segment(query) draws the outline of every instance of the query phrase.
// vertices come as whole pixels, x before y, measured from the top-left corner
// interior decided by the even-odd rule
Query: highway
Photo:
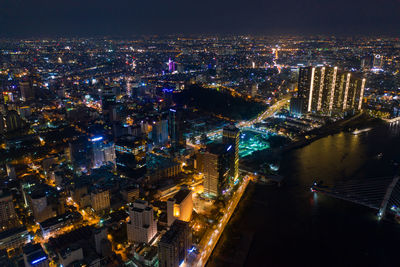
[[[290,98],[290,95],[287,95],[269,107],[255,118],[251,120],[238,122],[236,125],[238,128],[251,127],[253,124],[258,123],[266,119],[267,118],[272,116],[278,111],[286,105]],[[208,138],[210,138],[216,135],[222,135],[222,129],[217,129],[219,130],[213,130],[211,131],[206,134]],[[194,149],[199,149],[200,147],[199,145],[191,143],[189,137],[186,141],[187,145],[196,148]],[[195,140],[200,140],[201,136],[202,135],[195,136]]]
[[[216,228],[212,232],[210,231],[204,236],[200,243],[200,254],[195,258],[193,262],[185,264],[188,266],[205,266],[223,231],[225,227],[229,221],[245,190],[250,180],[250,176],[246,175],[238,189],[235,191],[227,207],[223,217],[220,220]]]

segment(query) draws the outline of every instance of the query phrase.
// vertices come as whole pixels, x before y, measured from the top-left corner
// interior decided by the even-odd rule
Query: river
[[[356,179],[360,180],[393,175],[396,168],[392,161],[400,162],[400,127],[391,127],[387,125],[380,125],[372,130],[361,134],[341,133],[325,137],[303,147],[287,152],[282,158],[280,165],[280,172],[285,178],[285,186],[279,187],[256,184],[247,189],[246,198],[240,204],[216,248],[208,266],[400,266],[397,247],[400,243],[400,224],[389,221],[377,221],[375,211],[365,207],[310,192],[309,188],[313,181],[318,179],[331,184],[346,180]],[[381,152],[383,157],[376,157]]]

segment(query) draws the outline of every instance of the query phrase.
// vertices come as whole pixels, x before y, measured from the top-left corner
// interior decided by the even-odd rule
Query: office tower
[[[34,88],[31,82],[29,81],[22,81],[18,84],[20,85],[20,89],[21,93],[22,101],[30,101],[35,99],[35,93]]]
[[[191,246],[192,240],[191,230],[188,222],[177,220],[175,220],[170,229],[162,236],[158,246],[159,263],[159,267],[178,267],[187,260],[188,254]]]
[[[17,217],[14,206],[13,201],[12,195],[10,193],[3,190],[0,190],[0,225],[1,229],[0,230],[4,230],[11,227],[19,225],[18,224]]]
[[[173,222],[177,219],[183,221],[189,221],[191,218],[193,208],[192,191],[186,188],[182,188],[174,197],[168,199],[167,202],[167,222],[168,226],[172,225]]]
[[[153,239],[157,232],[157,223],[154,217],[154,213],[152,208],[147,201],[139,200],[135,200],[129,208],[129,213],[130,221],[127,225],[128,242],[143,243],[141,242],[148,243]]]
[[[103,137],[99,136],[101,137],[94,137],[90,139],[92,146],[92,168],[98,168],[106,164],[110,163],[114,165],[115,167],[115,158],[116,158],[115,154],[115,150],[114,143],[112,142],[105,142]]]
[[[229,182],[230,164],[232,160],[232,153],[230,153],[232,148],[228,150],[226,145],[216,143],[208,145],[206,149],[199,152],[198,156],[199,166],[203,169],[199,171],[204,173],[204,193],[211,197],[216,197],[220,195],[226,187]]]
[[[240,131],[237,127],[232,124],[231,125],[225,126],[223,129],[223,139],[222,139],[224,144],[228,145],[227,151],[230,151],[232,148],[232,155],[230,159],[230,176],[234,179],[238,178],[239,172],[239,147]]]
[[[381,55],[379,54],[375,54],[373,58],[373,69],[382,69],[383,63],[383,59]]]
[[[6,120],[6,128],[7,132],[14,132],[23,129],[25,126],[25,122],[23,121],[15,110],[9,110],[6,116],[5,122]]]
[[[184,128],[183,122],[184,124],[183,117],[183,110],[179,108],[171,108],[169,111],[169,121],[168,119],[169,124],[168,126],[169,134],[171,141],[171,145],[174,150],[175,150],[180,147],[185,147],[186,143],[186,141],[183,135],[183,126]]]
[[[156,145],[165,145],[168,141],[168,121],[162,119],[158,121],[154,121],[152,127],[152,132],[151,134],[153,143]]]
[[[168,63],[168,71],[170,72],[174,72],[175,70],[175,62],[169,58],[167,65]]]
[[[317,112],[325,114],[339,113],[348,110],[361,110],[362,100],[364,93],[364,89],[366,80],[355,73],[341,71],[336,67],[306,67],[300,69],[299,75],[298,98],[306,99],[306,112]]]
[[[93,189],[90,195],[91,201],[91,205],[93,209],[97,212],[105,210],[110,208],[110,197],[109,190],[103,190],[99,189],[95,188],[97,189]]]
[[[47,255],[44,251],[40,244],[40,243],[35,244],[29,243],[22,248],[23,254],[24,263],[25,267],[48,267],[49,265],[49,260]]]

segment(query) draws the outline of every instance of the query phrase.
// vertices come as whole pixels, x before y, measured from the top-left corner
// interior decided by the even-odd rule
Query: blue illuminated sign
[[[93,142],[99,141],[104,139],[103,138],[103,137],[99,136],[101,137],[95,137],[90,140]]]
[[[31,262],[32,265],[40,262],[47,259],[47,258],[48,257],[44,256]]]

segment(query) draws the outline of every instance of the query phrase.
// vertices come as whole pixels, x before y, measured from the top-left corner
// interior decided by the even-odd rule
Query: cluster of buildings
[[[366,79],[358,74],[347,71],[342,71],[337,67],[330,67],[326,66],[320,67],[311,67],[300,67],[299,74],[297,97],[291,99],[290,111],[295,114],[316,113],[324,114],[328,115],[341,114],[348,111],[360,111],[363,103]]]
[[[17,263],[21,266],[75,266],[79,265],[96,266],[180,266],[184,261],[189,265],[198,259],[199,247],[215,228],[228,203],[242,179],[239,168],[239,156],[244,155],[240,145],[243,127],[238,128],[237,118],[225,113],[217,114],[194,104],[199,100],[186,93],[195,86],[222,94],[220,108],[230,110],[231,106],[261,107],[265,110],[283,97],[291,96],[289,112],[284,105],[274,111],[275,116],[258,122],[252,133],[242,139],[254,147],[253,135],[263,135],[262,129],[279,134],[288,129],[298,133],[321,126],[320,117],[339,118],[367,109],[388,117],[400,116],[398,85],[400,58],[397,41],[391,38],[362,40],[289,37],[279,38],[240,36],[209,37],[205,36],[185,38],[152,36],[133,40],[79,39],[0,41],[0,266]],[[252,112],[244,109],[242,121]],[[260,150],[270,147],[260,141]],[[207,104],[216,102],[206,97]]]

